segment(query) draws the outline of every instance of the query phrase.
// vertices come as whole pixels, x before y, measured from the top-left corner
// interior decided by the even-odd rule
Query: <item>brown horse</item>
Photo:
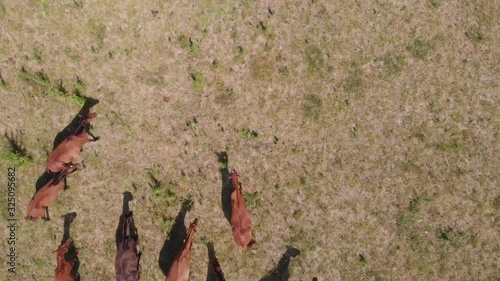
[[[79,164],[73,164],[71,163],[64,166],[63,170],[56,174],[54,176],[50,181],[37,191],[32,199],[28,205],[28,214],[27,218],[33,220],[37,220],[38,218],[49,219],[48,211],[48,207],[52,204],[57,200],[58,192],[65,188],[65,179],[67,175],[73,172],[78,168],[79,168]]]
[[[238,175],[235,169],[233,168],[231,169],[230,178],[232,183],[233,189],[231,196],[232,213],[231,214],[231,223],[235,242],[245,250],[249,250],[248,249],[257,242],[252,238],[251,225],[251,218],[249,213],[246,207],[244,198],[242,192],[241,186],[238,181]]]
[[[191,254],[191,249],[193,237],[199,220],[196,218],[190,226],[187,231],[187,237],[185,241],[182,250],[178,254],[175,259],[171,268],[167,276],[166,281],[189,281],[189,265],[192,253]]]
[[[79,125],[73,134],[69,136],[62,142],[52,151],[48,157],[46,165],[46,172],[53,173],[61,171],[65,165],[74,161],[79,157],[81,149],[83,145],[89,142],[98,140],[97,136],[92,138],[94,139],[89,139],[87,133],[87,127],[92,119],[96,116],[96,113],[91,113],[87,115],[82,115],[80,121]]]
[[[134,225],[133,213],[130,211],[128,215],[123,217],[123,224],[121,241],[118,245],[117,254],[115,260],[116,281],[137,281],[139,278],[139,266],[140,254],[137,250],[138,239],[137,230]]]
[[[55,281],[75,281],[79,280],[78,276],[72,272],[73,267],[74,263],[78,261],[78,252],[76,252],[72,260],[68,261],[64,257],[67,252],[70,245],[73,240],[69,237],[68,240],[55,251],[53,252],[57,252],[57,266],[55,270]]]

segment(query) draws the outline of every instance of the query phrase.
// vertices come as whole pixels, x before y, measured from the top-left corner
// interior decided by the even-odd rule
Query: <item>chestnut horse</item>
[[[184,243],[182,250],[178,253],[167,276],[166,281],[189,281],[189,265],[192,253],[191,254],[191,249],[193,237],[199,220],[196,218],[190,226],[187,231],[187,237]]]
[[[69,136],[63,141],[52,151],[48,157],[46,165],[46,171],[50,173],[55,173],[61,171],[65,165],[74,161],[79,157],[81,149],[83,145],[89,142],[98,140],[97,136],[89,140],[87,133],[87,127],[92,119],[96,116],[96,113],[91,113],[87,115],[81,115],[81,119],[77,128],[72,135]]]
[[[42,218],[48,220],[50,219],[48,213],[48,207],[52,204],[57,200],[58,192],[65,188],[65,179],[67,175],[75,171],[80,165],[71,163],[64,166],[63,170],[53,176],[51,180],[36,192],[34,196],[28,205],[28,214],[27,218],[33,220],[37,220],[38,218]]]
[[[231,214],[231,222],[233,233],[234,239],[237,244],[245,250],[249,250],[248,249],[257,242],[252,238],[251,225],[251,218],[249,213],[246,207],[245,202],[242,191],[241,186],[238,181],[238,174],[234,168],[232,168],[230,174],[230,179],[232,183],[233,189],[231,196],[232,213]]]

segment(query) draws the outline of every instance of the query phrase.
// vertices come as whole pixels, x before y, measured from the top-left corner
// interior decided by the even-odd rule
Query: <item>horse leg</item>
[[[49,210],[48,212],[48,207],[45,207],[46,217],[42,217],[42,219],[46,221],[50,221]]]

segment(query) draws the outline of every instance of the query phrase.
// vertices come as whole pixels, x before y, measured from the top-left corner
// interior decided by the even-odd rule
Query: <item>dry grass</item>
[[[5,137],[0,148],[2,172],[12,165],[18,167],[18,275],[11,280],[52,280],[56,250],[63,234],[63,214],[73,211],[79,213],[70,230],[80,254],[82,280],[114,280],[114,237],[121,209],[123,191],[130,191],[136,199],[131,203],[140,237],[142,280],[164,280],[158,264],[159,253],[184,200],[191,200],[193,205],[186,217],[186,226],[197,216],[201,219],[193,246],[191,281],[207,279],[207,243],[211,241],[228,280],[260,280],[276,268],[288,245],[302,251],[288,263],[289,280],[448,280],[496,280],[499,276],[499,128],[499,13],[497,1],[407,1],[296,1],[281,3],[270,1],[173,1],[1,0],[0,5],[0,93],[0,134],[15,134],[31,159],[19,158]],[[22,219],[55,137],[77,113],[86,97],[99,99],[93,133],[102,139],[85,146],[80,158],[85,167],[68,178],[70,189],[63,192],[51,210],[53,221],[33,223]],[[222,181],[217,153],[228,152],[229,166],[237,167],[253,219],[258,248],[244,253],[235,244],[221,205]],[[6,280],[5,254],[1,255],[0,280]],[[159,182],[159,190],[151,190],[152,174]],[[1,241],[2,251],[7,251],[6,239]],[[6,199],[5,188],[0,193]]]

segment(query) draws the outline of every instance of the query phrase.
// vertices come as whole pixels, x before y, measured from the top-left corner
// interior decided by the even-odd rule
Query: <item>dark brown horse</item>
[[[96,116],[96,113],[91,113],[87,115],[82,115],[80,120],[79,125],[73,134],[69,136],[63,141],[52,151],[48,157],[46,165],[46,172],[53,173],[61,171],[65,165],[74,161],[79,157],[81,149],[83,145],[89,142],[98,140],[98,138],[94,137],[91,139],[88,138],[87,131],[87,127],[92,119]]]
[[[122,224],[123,225],[121,241],[118,245],[117,254],[115,260],[116,281],[135,281],[139,280],[139,266],[140,254],[137,250],[138,239],[137,230],[134,224],[133,213],[129,211],[128,215],[124,216]]]
[[[230,177],[233,187],[233,191],[231,195],[231,203],[232,207],[231,218],[231,223],[235,242],[245,250],[249,250],[248,249],[257,242],[252,238],[251,223],[251,218],[249,213],[246,207],[245,202],[242,191],[241,186],[238,181],[238,175],[235,169],[233,167],[231,170]]]
[[[48,207],[52,204],[57,200],[58,192],[65,188],[65,179],[67,175],[73,172],[78,168],[79,168],[79,164],[66,164],[61,171],[54,175],[52,179],[46,184],[36,192],[34,196],[28,205],[28,214],[27,218],[33,220],[37,220],[38,218],[49,219],[48,211]]]
[[[189,266],[192,253],[191,254],[191,249],[194,233],[196,232],[196,228],[199,221],[197,217],[190,226],[187,231],[187,237],[185,241],[182,250],[178,254],[175,259],[171,268],[167,276],[166,281],[189,281]]]
[[[76,252],[72,260],[68,261],[64,257],[67,252],[70,245],[73,240],[70,237],[65,243],[58,248],[55,252],[57,252],[57,266],[55,270],[55,281],[75,281],[79,280],[78,275],[76,275],[72,272],[73,266],[78,260],[78,252]]]

